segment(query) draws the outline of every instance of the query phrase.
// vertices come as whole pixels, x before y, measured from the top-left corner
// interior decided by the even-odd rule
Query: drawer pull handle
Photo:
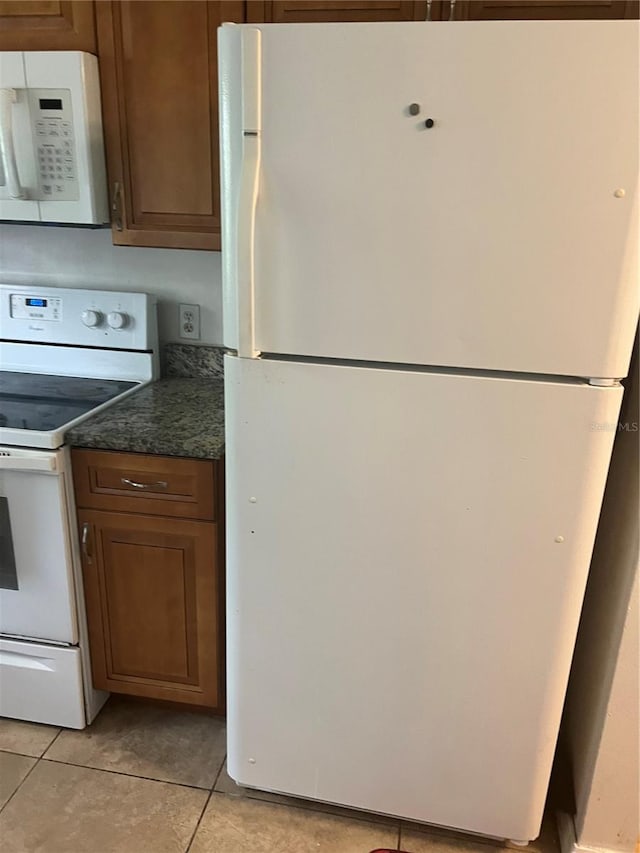
[[[160,488],[165,489],[169,486],[167,481],[157,481],[154,483],[141,483],[124,477],[120,479],[122,483],[131,487],[142,490]]]

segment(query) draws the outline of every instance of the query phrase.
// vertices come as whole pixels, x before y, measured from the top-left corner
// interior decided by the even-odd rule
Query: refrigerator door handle
[[[255,227],[261,158],[261,32],[253,27],[242,30],[241,60],[242,68],[242,88],[243,148],[237,214],[237,277],[238,321],[238,356],[248,358],[256,358],[259,354],[255,347],[254,332]]]

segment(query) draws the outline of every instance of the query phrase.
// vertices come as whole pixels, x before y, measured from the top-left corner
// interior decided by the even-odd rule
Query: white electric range
[[[0,715],[80,729],[93,719],[108,695],[92,688],[69,451],[65,444],[66,431],[102,408],[122,400],[158,375],[156,302],[147,294],[0,284]]]

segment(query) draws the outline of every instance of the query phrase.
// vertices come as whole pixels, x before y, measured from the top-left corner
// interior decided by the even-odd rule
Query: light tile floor
[[[0,853],[235,853],[369,853],[376,848],[400,849],[409,853],[499,853],[500,845],[452,832],[302,800],[238,788],[226,773],[224,721],[202,715],[170,710],[113,697],[93,725],[81,732],[0,719]],[[548,820],[539,839],[527,848],[533,853],[559,853],[553,821]]]

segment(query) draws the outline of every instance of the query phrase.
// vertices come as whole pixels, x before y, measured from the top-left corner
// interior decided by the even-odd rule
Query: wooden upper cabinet
[[[616,19],[638,17],[638,0],[457,0],[454,4],[454,19],[460,20],[575,19]],[[443,2],[443,17],[449,17],[450,6],[447,2]]]
[[[96,53],[96,42],[94,4],[88,0],[6,0],[0,0],[0,50],[6,51],[29,50],[78,50]]]
[[[523,19],[606,19],[630,17],[638,17],[638,0],[452,0],[437,0],[418,2],[411,0],[247,0],[247,20],[251,22],[271,22],[276,23],[349,21],[386,21],[425,20],[428,8],[432,20],[490,20]]]
[[[221,2],[166,2],[159,0],[136,2],[101,2],[96,7],[105,138],[112,210],[113,243],[127,245],[213,249],[220,249],[220,211],[219,192],[216,29],[222,21],[242,21],[245,3],[228,0]]]
[[[427,0],[247,0],[247,22],[266,22],[277,23],[385,21],[425,20],[427,5]]]

